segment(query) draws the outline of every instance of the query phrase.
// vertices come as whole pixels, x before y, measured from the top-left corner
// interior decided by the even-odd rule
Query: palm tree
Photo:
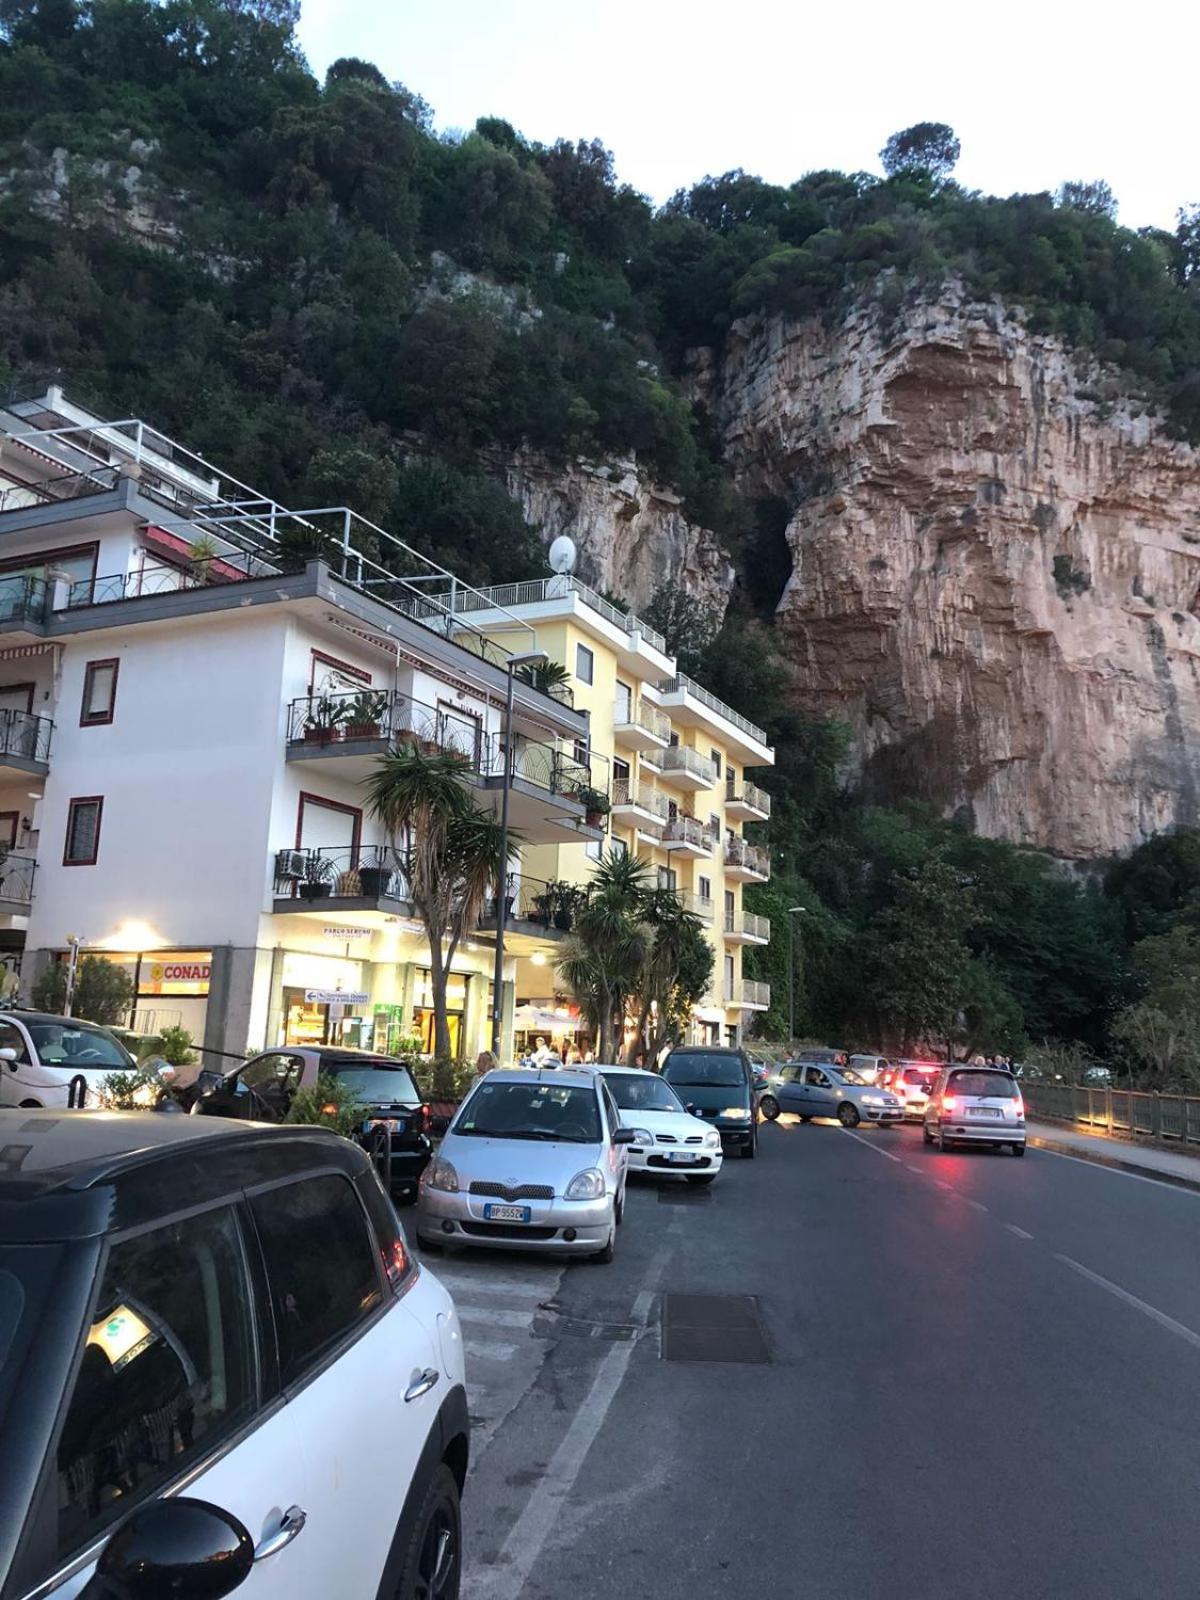
[[[571,674],[563,664],[552,660],[542,662],[523,664],[514,669],[518,678],[545,693],[553,695],[555,690],[570,684]],[[563,698],[561,693],[554,698]]]
[[[643,910],[649,891],[648,870],[635,858],[627,854],[605,858],[593,876],[587,901],[575,917],[572,934],[563,943],[557,965],[558,973],[577,999],[597,1040],[597,1059],[613,1062],[628,999],[637,985],[653,945],[653,932],[644,919]]]
[[[703,935],[699,918],[685,909],[675,890],[657,887],[644,896],[642,915],[653,936],[640,974],[635,996],[639,1009],[636,1034],[630,1046],[629,1057],[644,1046],[648,1061],[654,1061],[666,1040],[683,974],[698,965],[696,959],[700,946],[708,953],[707,969],[702,976],[705,985],[711,975],[712,961],[711,949]],[[683,985],[689,992],[681,998],[688,1004],[695,999],[694,980]]]
[[[430,954],[430,985],[434,1015],[434,1058],[449,1059],[451,1052],[446,999],[448,975],[461,939],[477,926],[489,891],[502,878],[500,827],[493,814],[476,806],[465,781],[471,763],[453,751],[426,755],[413,745],[404,745],[380,757],[365,784],[367,809],[382,823],[406,879],[410,896],[426,931]],[[509,859],[521,840],[509,830]]]

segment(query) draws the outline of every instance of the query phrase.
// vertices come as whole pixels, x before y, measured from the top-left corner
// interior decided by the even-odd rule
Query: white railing
[[[713,836],[697,818],[678,815],[668,822],[663,835],[664,843],[684,843],[708,851],[712,850],[714,843]]]
[[[666,797],[645,783],[635,783],[627,779],[613,779],[612,803],[613,807],[624,806],[635,806],[664,820],[668,817],[668,802]]]
[[[730,935],[739,933],[752,938],[769,941],[771,928],[770,919],[753,913],[743,911],[725,914],[725,932]]]
[[[669,654],[664,636],[632,613],[626,612],[601,596],[588,586],[572,576],[561,574],[550,578],[495,586],[478,591],[460,590],[453,600],[453,608],[459,611],[512,608],[563,598],[570,594],[578,596],[587,606],[623,632],[640,635],[647,644],[664,654]],[[449,603],[451,597],[444,595],[437,598]]]
[[[705,781],[707,787],[714,785],[717,780],[717,771],[713,762],[687,746],[671,746],[658,757],[658,763],[664,772],[684,772]]]
[[[739,979],[726,984],[724,997],[726,1005],[738,1005],[769,1008],[771,993],[769,983],[748,979]]]
[[[770,858],[768,852],[749,844],[741,838],[733,838],[726,841],[725,850],[725,861],[727,866],[738,867],[765,878],[770,877]]]
[[[771,798],[770,794],[744,779],[741,783],[728,782],[726,788],[726,803],[740,803],[757,811],[765,816],[771,815]]]
[[[626,727],[637,727],[665,743],[669,739],[671,731],[670,719],[662,712],[644,702],[634,703],[630,700],[617,700],[614,705],[614,725],[617,730]]]
[[[699,701],[709,709],[746,734],[759,744],[766,745],[767,739],[766,732],[684,674],[678,674],[659,683],[658,687],[660,694],[687,694]]]

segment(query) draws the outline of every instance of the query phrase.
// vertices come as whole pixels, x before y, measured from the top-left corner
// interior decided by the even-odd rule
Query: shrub
[[[364,1106],[352,1088],[339,1076],[321,1075],[313,1087],[299,1090],[294,1097],[284,1120],[290,1124],[315,1125],[328,1127],[344,1137],[354,1138],[360,1131],[364,1116]]]

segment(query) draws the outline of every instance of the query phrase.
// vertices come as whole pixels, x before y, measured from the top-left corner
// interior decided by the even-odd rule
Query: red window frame
[[[80,710],[80,727],[90,727],[111,724],[114,720],[120,661],[118,657],[94,659],[85,664],[83,688]],[[87,710],[90,697],[90,689],[95,669],[111,667],[113,671],[110,699],[107,714],[89,716]]]
[[[104,803],[104,796],[72,797],[68,802],[66,831],[64,842],[63,863],[64,867],[86,866],[97,864]],[[97,809],[96,823],[92,855],[87,858],[71,858],[70,851],[75,816],[77,808],[84,805],[95,805]]]
[[[301,851],[305,807],[309,804],[350,815],[354,818],[353,838],[350,847],[356,861],[361,845],[361,835],[363,812],[360,808],[313,793],[302,791],[299,797],[296,829],[295,848]]]

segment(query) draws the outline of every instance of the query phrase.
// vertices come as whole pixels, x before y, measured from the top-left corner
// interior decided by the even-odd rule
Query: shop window
[[[103,797],[79,797],[69,801],[63,865],[92,865],[97,861],[103,803]]]
[[[581,682],[591,685],[594,680],[594,655],[592,651],[582,644],[578,644],[576,650],[576,676]]]
[[[111,724],[114,718],[119,661],[115,658],[89,662],[85,669],[80,718],[80,726]]]

